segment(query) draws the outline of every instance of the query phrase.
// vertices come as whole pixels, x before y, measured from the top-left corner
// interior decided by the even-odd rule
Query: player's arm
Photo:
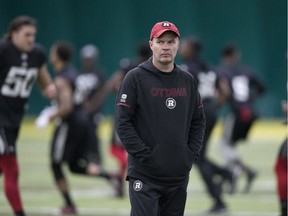
[[[106,90],[104,85],[103,85],[96,91],[95,92],[92,96],[92,97],[88,99],[87,97],[84,102],[84,106],[85,110],[89,113],[93,113],[95,111],[99,109],[99,108],[103,103],[106,96],[107,91]]]
[[[50,120],[53,120],[57,118],[63,118],[70,114],[72,112],[73,108],[73,92],[70,83],[66,80],[60,77],[59,77],[55,79],[55,83],[58,91],[57,104],[57,110],[51,117],[50,115]]]
[[[53,82],[51,77],[49,73],[48,72],[46,64],[44,64],[39,70],[37,81],[37,82],[41,89],[44,96],[50,99],[55,99],[57,95],[57,93],[55,85]]]
[[[231,95],[231,91],[229,86],[229,82],[227,78],[222,76],[220,77],[218,77],[216,83],[216,97],[217,101],[216,102],[216,106],[219,108],[223,106],[230,96]]]

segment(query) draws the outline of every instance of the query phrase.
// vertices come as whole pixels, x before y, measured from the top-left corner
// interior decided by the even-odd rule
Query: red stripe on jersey
[[[199,108],[203,108],[203,104],[201,103],[202,104],[198,104],[198,108],[201,109]]]
[[[123,103],[120,102],[115,105],[120,106],[118,105],[122,106],[131,107],[130,105]]]

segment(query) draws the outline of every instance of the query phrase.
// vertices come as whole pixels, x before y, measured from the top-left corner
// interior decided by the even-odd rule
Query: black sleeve
[[[116,100],[116,117],[115,122],[116,130],[120,139],[128,153],[143,162],[146,158],[150,156],[151,150],[140,137],[135,127],[134,120],[135,113],[137,110],[137,99],[138,101],[136,83],[132,74],[128,73],[125,77],[118,92]]]
[[[194,109],[194,111],[190,127],[188,142],[189,148],[193,150],[195,153],[195,159],[196,161],[199,154],[202,147],[203,140],[205,129],[206,121],[204,113],[203,106],[199,92],[197,92],[197,97]]]

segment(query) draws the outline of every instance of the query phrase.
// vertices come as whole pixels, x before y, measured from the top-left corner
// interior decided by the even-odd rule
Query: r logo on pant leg
[[[142,189],[143,185],[143,184],[140,180],[136,180],[133,184],[133,189],[136,191],[140,191]]]

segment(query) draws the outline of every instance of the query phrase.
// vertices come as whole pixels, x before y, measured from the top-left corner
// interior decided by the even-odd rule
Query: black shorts
[[[82,111],[77,111],[68,119],[58,124],[55,130],[52,141],[51,152],[51,158],[53,163],[59,163],[64,162],[71,163],[80,160],[84,163],[88,161],[92,161],[96,163],[100,163],[100,159],[98,147],[98,140],[96,134],[96,127],[93,123],[92,119]]]
[[[244,121],[237,115],[230,113],[226,118],[224,128],[224,135],[229,142],[230,143],[233,145],[234,145],[238,142],[236,141],[244,140],[246,139],[252,126],[256,119],[257,118],[252,118],[248,121]]]
[[[16,142],[18,137],[19,131],[19,127],[17,128],[9,128],[2,126],[0,126],[0,155],[9,154],[16,154]]]

